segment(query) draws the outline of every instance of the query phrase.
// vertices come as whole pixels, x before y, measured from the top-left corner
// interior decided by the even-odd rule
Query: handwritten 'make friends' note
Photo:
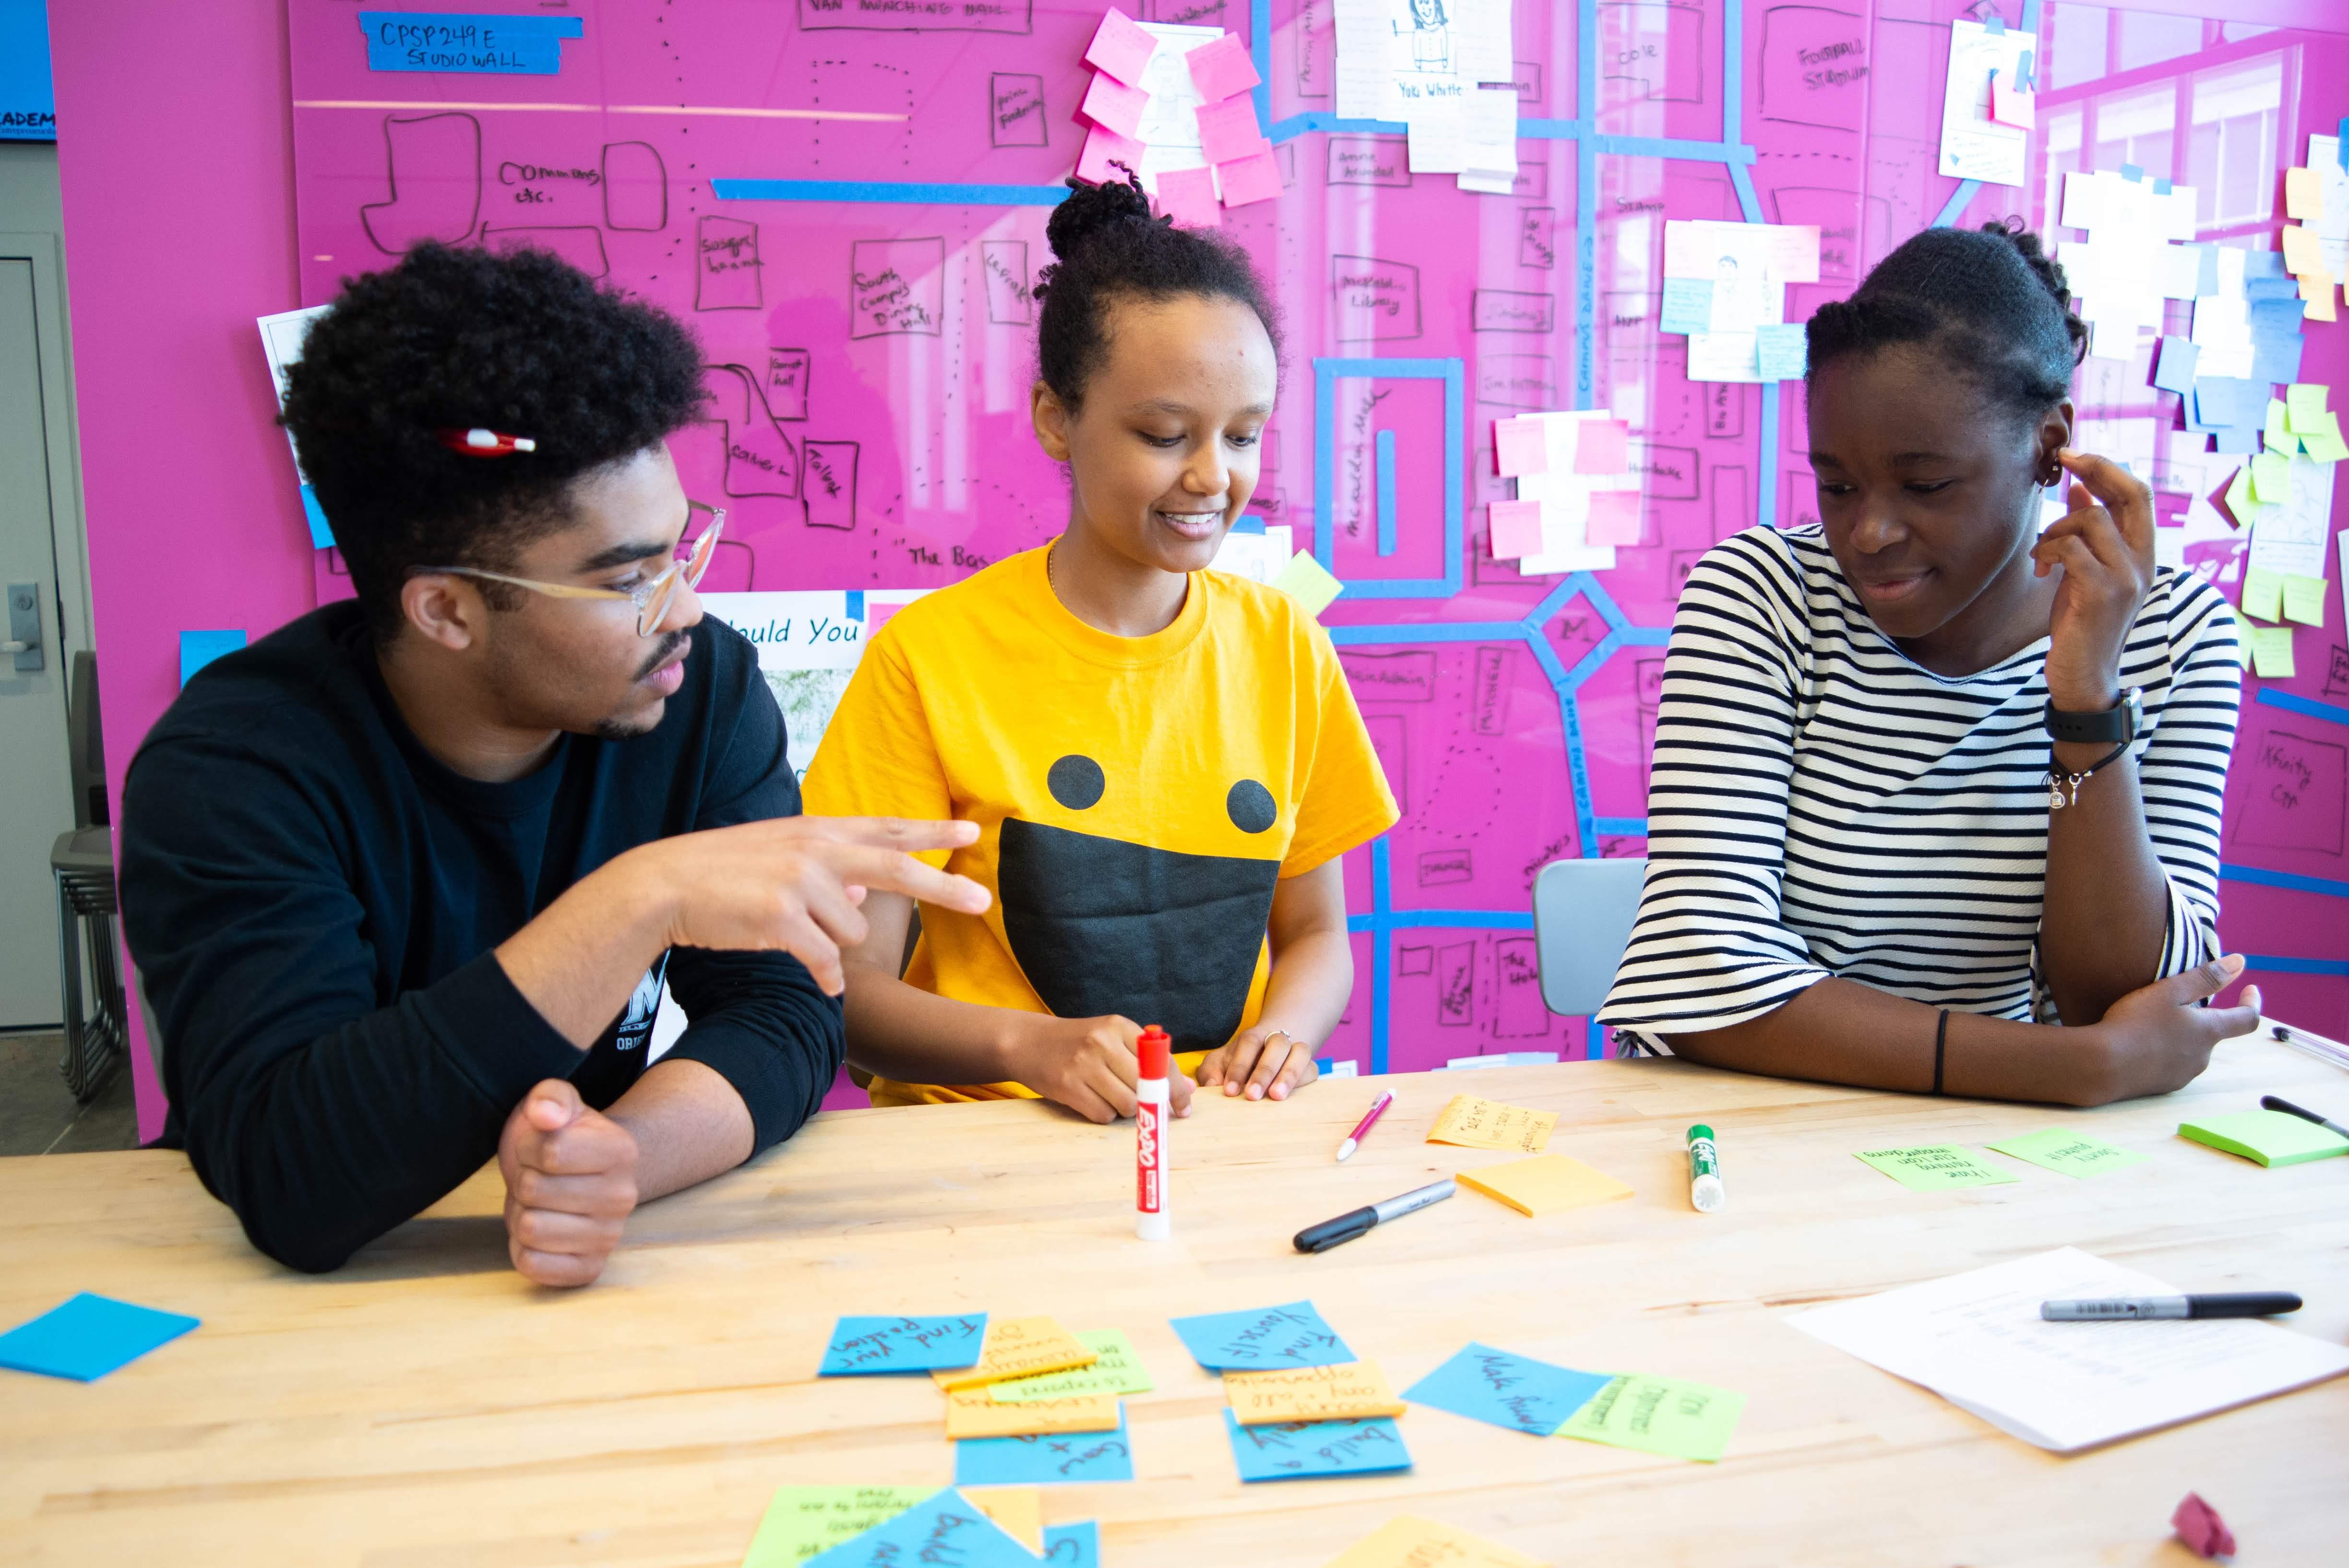
[[[818,1370],[820,1376],[865,1375],[967,1367],[978,1360],[988,1321],[986,1314],[943,1316],[843,1316],[839,1318]]]
[[[979,1387],[1008,1378],[1030,1377],[1092,1365],[1099,1355],[1048,1315],[996,1321],[985,1335],[985,1348],[975,1364],[940,1363],[931,1375],[940,1387],[949,1391]]]
[[[1247,1482],[1392,1471],[1410,1468],[1412,1460],[1392,1419],[1384,1418],[1245,1426],[1226,1408],[1226,1425],[1242,1481]]]
[[[1529,1154],[1539,1154],[1546,1146],[1557,1119],[1557,1113],[1504,1104],[1467,1094],[1455,1095],[1439,1116],[1425,1141],[1464,1147],[1515,1150]]]
[[[1582,1372],[1473,1343],[1404,1391],[1405,1399],[1536,1436],[1551,1436],[1612,1379],[1611,1375]]]
[[[1401,1415],[1405,1409],[1375,1362],[1357,1362],[1330,1366],[1251,1372],[1227,1371],[1222,1378],[1229,1407],[1243,1426],[1290,1421],[1316,1421]]]
[[[1213,1371],[1329,1366],[1358,1359],[1308,1300],[1259,1310],[1204,1315],[1174,1319],[1170,1324],[1202,1367]]]

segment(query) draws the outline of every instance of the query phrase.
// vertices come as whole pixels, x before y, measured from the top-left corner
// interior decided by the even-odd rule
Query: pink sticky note
[[[2216,1511],[2196,1493],[2189,1492],[2174,1512],[2170,1522],[2178,1539],[2199,1557],[2232,1556],[2238,1548],[2235,1538]]]
[[[1628,468],[1629,423],[1621,420],[1585,420],[1578,423],[1574,471],[1580,474],[1615,474],[1624,472]]]
[[[1082,57],[1087,64],[1123,83],[1139,86],[1143,72],[1156,46],[1156,39],[1133,20],[1113,7],[1107,12]]]
[[[1128,86],[1105,74],[1096,73],[1081,106],[1081,112],[1088,119],[1127,138],[1136,137],[1151,95],[1140,88]]]
[[[1546,473],[1547,439],[1542,421],[1537,418],[1514,417],[1495,421],[1495,449],[1497,473],[1504,478]]]
[[[1128,170],[1139,171],[1145,150],[1144,143],[1099,126],[1090,128],[1076,171],[1078,179],[1092,183],[1124,182]],[[1111,168],[1112,161],[1125,165],[1124,169]]]
[[[1992,86],[1992,119],[1994,122],[2028,130],[2034,128],[2035,94],[2030,90],[2011,88],[2002,76],[1993,76]]]
[[[1237,160],[1217,164],[1216,170],[1225,207],[1237,207],[1278,197],[1282,190],[1278,162],[1268,146]]]
[[[1213,103],[1237,96],[1260,84],[1261,79],[1245,46],[1236,35],[1226,31],[1221,37],[1191,50],[1185,57],[1193,81],[1203,102]]]
[[[1636,491],[1600,491],[1592,494],[1585,540],[1591,545],[1637,546],[1641,537],[1641,495]]]
[[[1210,163],[1219,163],[1239,160],[1259,150],[1265,139],[1258,128],[1252,100],[1245,97],[1200,107],[1196,112],[1203,154]]]
[[[1220,227],[1220,209],[1216,202],[1212,171],[1206,168],[1162,171],[1156,175],[1160,212],[1171,218],[1176,225],[1189,227]]]
[[[1488,511],[1491,555],[1495,559],[1515,559],[1528,554],[1539,554],[1543,549],[1540,501],[1512,500],[1491,502]]]

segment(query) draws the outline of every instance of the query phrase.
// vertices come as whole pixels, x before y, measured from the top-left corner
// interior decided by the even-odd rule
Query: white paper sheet
[[[2040,1320],[2039,1305],[2048,1299],[2179,1295],[2161,1281],[2070,1247],[1788,1316],[1790,1326],[1924,1387],[2015,1437],[2054,1451],[2070,1451],[2199,1417],[2349,1371],[2349,1350],[2260,1321],[2227,1320],[2053,1324]]]
[[[1991,76],[1994,68],[2011,81],[2023,54],[2034,48],[2034,35],[2015,28],[1993,35],[1980,24],[1961,19],[1953,24],[1940,143],[1939,172],[1941,176],[2012,186],[2026,183],[2029,132],[1996,123],[1991,119]]]
[[[2322,577],[2325,574],[2333,468],[2302,455],[2290,458],[2290,482],[2286,499],[2279,504],[2262,505],[2250,545],[2249,565],[2287,574]]]
[[[1140,23],[1141,26],[1161,42],[1143,71],[1141,86],[1152,95],[1140,121],[1138,139],[1145,144],[1141,170],[1146,187],[1155,195],[1154,176],[1160,172],[1204,167],[1196,113],[1202,98],[1191,77],[1186,57],[1189,51],[1222,36],[1222,28],[1183,25]]]

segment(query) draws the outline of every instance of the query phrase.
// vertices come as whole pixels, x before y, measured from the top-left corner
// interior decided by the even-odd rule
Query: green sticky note
[[[2262,504],[2282,503],[2289,498],[2289,458],[2284,452],[2270,450],[2252,457],[2248,466],[2251,471],[2253,498]]]
[[[847,1485],[786,1485],[777,1489],[742,1561],[742,1568],[787,1568],[803,1563],[921,1503],[936,1493],[936,1488]]]
[[[2321,384],[2296,384],[2289,386],[2286,397],[2288,427],[2296,435],[2316,428],[2326,410],[2330,387]]]
[[[2146,1161],[2148,1157],[2063,1128],[2051,1128],[1988,1144],[1990,1149],[2053,1171],[2080,1178],[2102,1174]]]
[[[2327,580],[2320,576],[2288,574],[2282,577],[2282,605],[2283,619],[2321,628],[2324,624]]]
[[[1553,1435],[1706,1462],[1721,1460],[1746,1400],[1745,1395],[1701,1384],[1650,1375],[1630,1375],[1617,1377],[1597,1392]]]
[[[2238,527],[2248,526],[2257,519],[2258,504],[2252,494],[2250,467],[2246,465],[2237,469],[2225,492],[2224,504]]]
[[[2334,463],[2349,458],[2349,442],[2344,442],[2339,427],[2338,413],[2327,409],[2319,427],[2298,436],[2302,448],[2309,457],[2319,462]]]
[[[2288,407],[2283,400],[2271,397],[2267,403],[2262,436],[2270,446],[2282,446],[2287,450],[2292,449],[2291,430]]]
[[[2252,668],[2259,676],[2265,679],[2292,678],[2296,675],[2292,627],[2288,625],[2250,627],[2248,638]]]
[[[1300,550],[1273,579],[1270,585],[1288,594],[1304,607],[1308,614],[1317,618],[1342,591],[1342,584],[1309,552]]]
[[[1958,1145],[1943,1144],[1857,1152],[1856,1157],[1914,1191],[1930,1191],[2015,1182],[2020,1179],[1980,1160],[1970,1150]]]
[[[2285,1166],[2349,1153],[2349,1141],[2314,1123],[2283,1112],[2261,1109],[2203,1117],[2178,1127],[2181,1136],[2269,1167]]]
[[[1109,1395],[1123,1396],[1152,1391],[1154,1384],[1125,1335],[1119,1330],[1080,1331],[1075,1337],[1098,1354],[1098,1361],[1081,1368],[999,1382],[988,1386],[989,1398],[1000,1402],[1031,1402],[1036,1400]]]
[[[2269,568],[2247,566],[2244,572],[2239,609],[2243,615],[2270,622],[2281,621],[2283,576]]]

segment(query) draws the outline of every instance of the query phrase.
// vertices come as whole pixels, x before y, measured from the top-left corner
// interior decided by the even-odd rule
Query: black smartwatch
[[[2127,688],[2119,703],[2108,710],[2088,713],[2060,711],[2050,699],[2044,710],[2044,727],[2054,741],[2060,743],[2103,743],[2126,746],[2137,738],[2142,724],[2142,688]]]

